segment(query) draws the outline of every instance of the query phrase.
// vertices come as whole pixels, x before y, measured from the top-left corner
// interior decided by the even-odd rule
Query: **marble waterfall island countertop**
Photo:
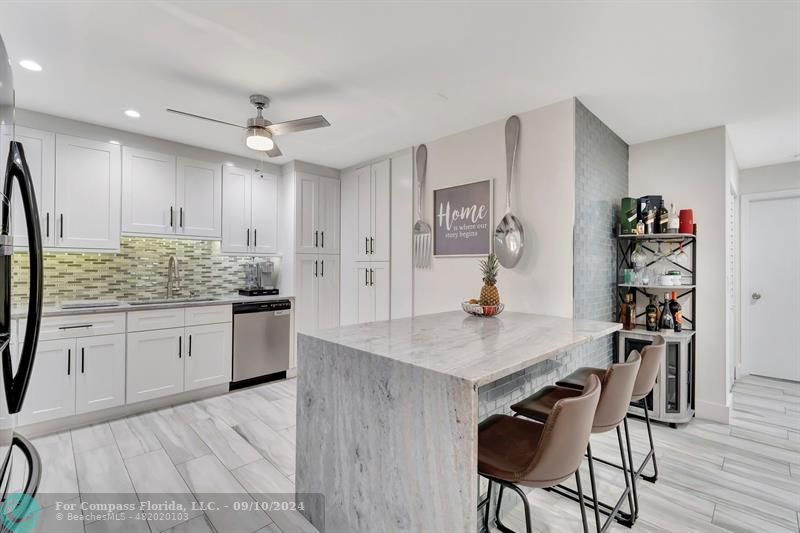
[[[298,335],[298,401],[296,433],[296,498],[305,505],[303,513],[320,531],[390,531],[395,532],[450,531],[469,532],[477,529],[478,474],[477,469],[477,433],[479,421],[479,387],[621,329],[621,324],[510,312],[494,317],[471,317],[460,311],[348,326]],[[305,496],[323,494],[323,499]]]
[[[402,319],[354,325],[308,333],[309,336],[350,348],[467,380],[477,387],[496,381],[508,375],[595,339],[609,335],[620,329],[622,324],[587,320],[571,319],[545,315],[514,312],[507,312],[494,317],[479,317],[467,315],[460,310]]]

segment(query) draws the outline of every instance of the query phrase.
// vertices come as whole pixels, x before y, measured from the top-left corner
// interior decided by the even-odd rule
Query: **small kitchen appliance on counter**
[[[277,295],[280,291],[276,288],[275,277],[275,264],[271,261],[256,261],[244,265],[245,277],[245,287],[238,291],[240,295],[247,296],[254,296]]]

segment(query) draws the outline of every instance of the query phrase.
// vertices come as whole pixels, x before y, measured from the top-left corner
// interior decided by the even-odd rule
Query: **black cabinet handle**
[[[314,246],[315,248],[318,247],[319,241],[319,231],[317,230],[315,230],[314,235],[315,233],[314,242]]]
[[[374,270],[372,269],[370,269],[370,286],[374,286]]]
[[[93,324],[83,324],[85,325],[80,325],[62,326],[57,329],[61,330],[79,329],[82,328],[91,328]]]
[[[82,374],[85,373],[85,348],[82,347],[81,350],[81,372]]]
[[[318,262],[316,259],[314,262],[314,276],[317,277],[318,275]]]
[[[49,212],[46,212],[46,237],[49,237],[49,233],[50,219]]]
[[[170,226],[171,228],[174,227],[174,219],[173,206],[170,206]]]
[[[365,269],[365,286],[369,286],[369,269]]]
[[[182,358],[182,336],[179,336],[179,342],[178,344],[179,348],[178,352],[179,358]]]
[[[323,248],[325,247],[324,240],[324,231],[322,231],[321,234],[321,247]]]
[[[67,363],[68,361],[67,370],[67,374],[70,375],[71,375],[71,349],[68,349],[68,354]]]
[[[246,244],[248,248],[250,245],[250,230],[249,227],[246,231]]]
[[[324,277],[324,260],[321,260],[321,277]]]
[[[369,237],[365,237],[365,254],[369,255]]]
[[[60,216],[60,238],[63,238],[64,220],[63,212]]]
[[[257,247],[257,229],[255,229],[253,230],[254,238],[254,247]]]
[[[188,356],[191,357],[192,355],[192,335],[189,335],[188,344]]]
[[[374,255],[374,238],[370,237],[370,253]]]
[[[179,225],[182,229],[183,227],[183,209],[181,206],[179,209]]]

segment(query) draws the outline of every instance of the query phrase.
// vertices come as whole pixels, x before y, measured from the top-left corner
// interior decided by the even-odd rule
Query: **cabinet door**
[[[55,170],[55,134],[24,127],[16,126],[15,131],[16,140],[22,143],[32,180],[39,211],[43,247],[52,247],[54,243],[53,238]],[[14,247],[26,248],[28,244],[24,212],[20,196],[19,188],[15,180],[12,193],[12,230]],[[0,138],[0,167],[3,171],[0,175],[5,176],[5,172],[11,135],[10,131],[3,129]]]
[[[339,253],[340,199],[340,181],[336,179],[320,177],[318,190],[319,192],[318,200],[319,240],[319,251],[326,254]]]
[[[385,160],[372,165],[372,176],[371,189],[372,195],[371,214],[372,218],[371,223],[372,230],[371,257],[372,261],[388,261],[390,257],[391,209],[390,192],[391,188],[390,169],[390,160]]]
[[[76,357],[76,413],[83,413],[125,404],[125,334],[119,334],[80,338],[77,342]]]
[[[371,269],[369,263],[359,263],[356,270],[357,285],[356,294],[356,323],[363,323],[373,321],[375,312],[374,305],[375,301],[373,291],[370,285],[370,277]]]
[[[20,425],[24,425],[67,416],[75,414],[75,384],[76,374],[75,339],[63,339],[59,340],[43,341],[38,343],[33,370],[22,410],[19,416]]]
[[[223,170],[223,197],[222,220],[222,239],[221,248],[223,252],[245,254],[249,252],[250,244],[251,198],[251,189],[252,171],[235,167],[226,166]]]
[[[186,327],[186,355],[184,371],[184,390],[193,390],[230,381],[231,377],[232,328],[230,323],[214,324]]]
[[[56,245],[62,248],[97,250],[119,250],[120,224],[120,146],[112,144],[60,135],[56,135],[56,185],[55,189]]]
[[[318,328],[317,316],[318,312],[318,296],[319,262],[317,255],[296,255],[295,279],[296,293],[295,317],[297,331],[312,331]]]
[[[251,251],[258,254],[275,253],[277,249],[277,176],[259,172],[252,177],[252,192],[251,196],[252,214],[251,226],[252,230]]]
[[[222,188],[221,165],[182,158],[177,159],[177,206],[176,233],[185,236],[205,238],[220,238],[222,222]]]
[[[298,172],[296,186],[297,191],[296,218],[296,231],[297,235],[296,248],[296,253],[317,253],[319,242],[317,212],[319,184],[319,178]]]
[[[371,287],[373,291],[374,303],[374,316],[373,320],[378,321],[390,320],[390,267],[388,262],[381,263],[373,263],[370,268],[372,269],[371,278]]]
[[[122,152],[122,231],[128,233],[137,233],[161,235],[172,235],[178,225],[178,207],[176,203],[177,176],[176,172],[176,158],[170,155],[123,147]]]
[[[127,385],[126,402],[132,403],[182,392],[184,368],[183,357],[184,327],[159,330],[127,333]]]
[[[340,288],[340,264],[338,255],[326,255],[318,255],[319,264],[318,291],[318,302],[317,325],[319,329],[331,328],[339,326]]]
[[[372,190],[371,167],[367,166],[356,171],[357,189],[357,259],[363,261],[369,261],[371,258],[370,237],[372,237]]]

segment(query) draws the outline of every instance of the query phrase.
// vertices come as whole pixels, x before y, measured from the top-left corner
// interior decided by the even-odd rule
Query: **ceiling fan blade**
[[[270,150],[266,151],[266,153],[268,157],[277,157],[283,155],[277,144],[274,144],[274,147]]]
[[[243,129],[246,127],[239,125],[207,117],[194,114],[173,109],[167,107],[166,111],[172,113],[185,116],[204,120],[218,123]]]
[[[272,124],[266,127],[273,135],[279,135],[330,126],[330,123],[321,115],[309,117],[278,123]]]

